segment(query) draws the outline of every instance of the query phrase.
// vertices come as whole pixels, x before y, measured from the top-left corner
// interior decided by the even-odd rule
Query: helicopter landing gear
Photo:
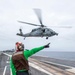
[[[24,37],[24,41],[25,39],[27,37]]]
[[[45,38],[48,39],[48,37]]]

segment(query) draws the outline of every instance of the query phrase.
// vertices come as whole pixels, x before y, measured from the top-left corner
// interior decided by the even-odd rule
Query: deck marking
[[[8,61],[6,61],[6,63],[11,63]]]
[[[45,61],[43,61],[49,63],[60,66],[67,67],[70,69],[65,69],[65,70],[70,72],[75,73],[75,67],[64,65],[51,62]]]
[[[2,53],[8,56],[10,60],[10,57],[13,56],[6,53]],[[5,75],[5,73],[7,66],[6,65],[3,73],[3,75]],[[12,72],[10,68],[10,75],[12,75]],[[6,61],[6,63],[9,63],[9,61]],[[7,60],[8,60],[8,59],[7,58]]]
[[[10,75],[12,75],[12,72],[10,67]]]
[[[72,69],[65,69],[70,72],[75,73],[75,68],[70,68]]]
[[[8,53],[2,53],[10,57],[13,55],[6,54]]]
[[[6,59],[9,60],[11,58],[9,57]]]
[[[49,75],[53,75],[53,74],[49,72],[38,66],[34,64],[29,62],[29,65],[34,68],[43,72]]]
[[[5,66],[3,73],[3,75],[5,75],[6,70],[7,66]]]
[[[75,68],[75,67],[72,67],[72,66],[67,66],[68,65],[58,64],[59,63],[49,62],[49,61],[44,61],[44,62],[46,62],[46,63],[50,63],[50,64],[57,65],[57,66],[63,66],[63,67],[67,67],[67,68]],[[42,61],[43,62],[43,61]]]

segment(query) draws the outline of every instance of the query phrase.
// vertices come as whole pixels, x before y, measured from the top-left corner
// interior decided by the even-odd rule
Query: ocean
[[[48,51],[41,51],[35,54],[37,56],[41,56],[53,58],[65,60],[68,60],[75,61],[75,52],[60,52]]]

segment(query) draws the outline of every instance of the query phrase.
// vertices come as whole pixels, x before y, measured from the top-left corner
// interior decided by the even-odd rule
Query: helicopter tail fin
[[[16,33],[18,34],[16,35],[23,36],[23,34],[22,29],[19,29],[20,33]]]

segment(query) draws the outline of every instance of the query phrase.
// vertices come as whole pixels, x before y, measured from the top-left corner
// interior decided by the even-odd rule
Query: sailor
[[[29,69],[28,58],[34,54],[40,51],[41,50],[43,50],[45,48],[49,48],[49,44],[51,43],[49,43],[46,45],[35,48],[34,48],[30,50],[24,50],[24,44],[20,42],[16,42],[16,52],[14,53],[13,54],[10,60],[10,65],[12,73],[12,75],[29,75],[29,71],[28,73]]]

